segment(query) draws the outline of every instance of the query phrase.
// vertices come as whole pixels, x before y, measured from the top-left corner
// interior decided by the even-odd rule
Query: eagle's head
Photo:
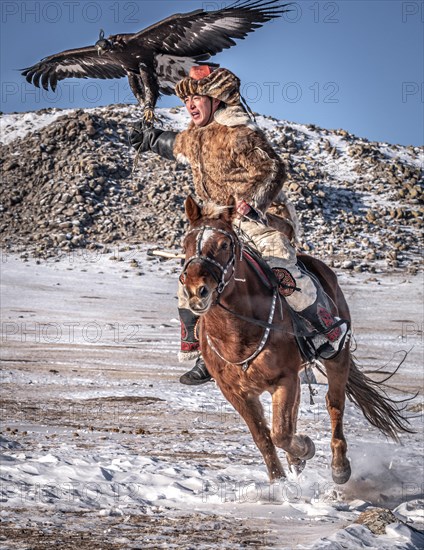
[[[95,44],[99,56],[103,54],[112,49],[112,43],[108,40],[104,38],[104,31],[102,28],[99,35],[99,39]]]

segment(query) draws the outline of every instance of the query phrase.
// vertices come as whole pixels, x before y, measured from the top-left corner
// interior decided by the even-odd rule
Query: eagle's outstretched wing
[[[249,0],[245,1],[238,1],[223,9],[211,11],[199,10],[183,14],[175,14],[133,35],[128,41],[128,45],[132,47],[148,48],[159,53],[167,53],[176,56],[194,56],[207,54],[211,56],[235,45],[234,39],[242,39],[265,23],[282,15],[290,4],[281,4],[279,0]]]
[[[121,56],[107,52],[100,57],[94,45],[81,48],[69,50],[44,58],[38,63],[28,68],[22,70],[22,75],[25,76],[27,81],[39,87],[41,82],[42,87],[47,91],[49,84],[54,92],[59,81],[69,77],[110,79],[123,77],[128,74],[122,64]]]
[[[198,10],[183,14],[175,14],[135,34],[128,38],[128,47],[135,51],[142,51],[148,49],[155,55],[155,67],[161,93],[168,95],[174,93],[175,84],[187,75],[190,69],[194,64],[207,61],[210,57],[236,44],[235,39],[242,39],[268,21],[278,17],[288,11],[289,4],[281,4],[279,0],[253,0],[239,1],[225,8],[212,11]],[[209,65],[218,66],[214,62]]]
[[[49,85],[54,91],[58,81],[69,77],[110,79],[128,76],[130,86],[140,103],[147,99],[154,109],[159,93],[171,94],[176,83],[187,74],[193,64],[206,61],[212,56],[234,45],[236,39],[242,39],[265,23],[282,15],[290,4],[281,4],[279,0],[239,0],[225,8],[212,11],[198,10],[184,14],[175,14],[135,34],[124,34],[111,36],[105,41],[101,30],[100,40],[95,45],[66,51],[45,58],[31,67],[21,70],[27,81],[48,90]],[[103,41],[108,47],[99,54],[97,45]]]

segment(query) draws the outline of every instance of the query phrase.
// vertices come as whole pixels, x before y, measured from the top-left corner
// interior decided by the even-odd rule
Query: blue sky
[[[294,2],[292,12],[258,30],[232,48],[214,57],[215,61],[237,73],[242,82],[242,92],[254,111],[294,122],[311,123],[328,129],[342,128],[367,139],[407,145],[423,145],[424,139],[424,1],[377,0],[301,1]],[[77,0],[15,1],[3,0],[1,4],[1,110],[6,113],[28,111],[51,107],[70,108],[135,102],[125,79],[107,81],[69,79],[61,82],[56,93],[41,91],[26,82],[17,69],[30,66],[44,57],[64,50],[94,44],[102,27],[106,35],[135,32],[176,12],[185,12],[201,8],[209,10],[228,6],[232,1],[175,1],[123,0],[103,1]],[[157,106],[166,107],[181,104],[176,97],[162,99]]]

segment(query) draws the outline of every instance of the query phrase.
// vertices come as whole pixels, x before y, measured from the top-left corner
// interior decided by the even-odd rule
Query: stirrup
[[[306,335],[312,353],[315,357],[330,360],[335,358],[343,348],[350,334],[350,322],[347,320],[334,315],[331,310],[317,300],[313,305],[308,307],[300,314],[314,330],[308,335]]]
[[[312,339],[312,343],[314,346],[317,357],[328,360],[334,359],[344,347],[346,341],[350,335],[350,323],[347,321],[334,316],[335,322],[333,325],[329,326],[327,330],[321,333],[316,334]],[[332,333],[335,329],[339,329],[338,338],[330,340],[328,337],[328,333]]]
[[[187,385],[199,385],[207,382],[211,380],[212,378],[208,371],[203,359],[200,355],[193,368],[189,371],[184,374],[180,377],[180,383]]]

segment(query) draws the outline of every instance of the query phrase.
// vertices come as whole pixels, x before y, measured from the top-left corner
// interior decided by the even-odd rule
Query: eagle
[[[193,65],[202,64],[212,56],[237,44],[233,39],[242,39],[265,23],[282,15],[290,4],[281,4],[279,0],[239,0],[227,7],[212,11],[200,9],[187,13],[175,14],[152,25],[137,33],[113,35],[106,38],[102,29],[95,45],[65,51],[43,58],[39,63],[21,70],[27,81],[38,87],[55,91],[58,81],[69,77],[111,79],[127,77],[131,89],[139,104],[143,106],[145,122],[151,122],[154,118],[154,111],[157,101],[161,94],[172,95],[176,83],[186,76]],[[208,63],[213,66],[218,67],[216,63]]]

